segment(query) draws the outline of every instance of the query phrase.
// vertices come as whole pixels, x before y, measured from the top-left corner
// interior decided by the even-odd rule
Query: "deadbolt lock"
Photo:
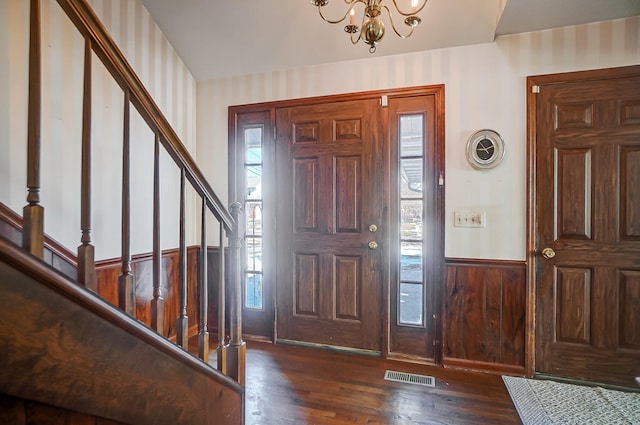
[[[377,242],[373,241],[371,241],[368,243],[368,247],[372,250],[374,250],[378,248],[378,246]]]
[[[378,227],[374,224],[372,224],[369,226],[369,230],[371,233],[375,233],[378,229]]]

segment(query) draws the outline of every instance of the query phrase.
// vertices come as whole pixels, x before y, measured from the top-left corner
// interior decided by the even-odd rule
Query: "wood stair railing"
[[[0,423],[22,425],[37,423],[73,425],[77,424],[184,425],[235,425],[244,423],[244,388],[146,327],[140,322],[95,295],[6,239],[0,238]],[[52,416],[43,422],[33,418],[34,402],[49,405]],[[7,403],[7,394],[10,400],[27,400],[21,408],[23,414],[7,416],[8,406],[21,405],[17,402]],[[74,421],[63,420],[68,412],[78,412],[74,416],[85,419]],[[15,417],[25,416],[31,420],[20,420]]]
[[[81,212],[81,241],[77,254],[77,282],[92,292],[97,292],[95,255],[91,237],[91,144],[92,58],[94,53],[124,93],[123,118],[122,198],[121,235],[122,244],[121,273],[118,282],[118,307],[135,319],[135,277],[132,273],[130,206],[130,107],[134,107],[155,136],[154,158],[153,225],[153,298],[151,302],[151,328],[162,336],[164,323],[164,295],[161,283],[160,210],[160,150],[164,149],[180,170],[180,203],[178,271],[179,311],[176,326],[176,343],[186,349],[188,340],[187,293],[187,256],[185,218],[187,184],[191,186],[201,201],[201,234],[198,287],[198,354],[204,369],[209,359],[209,351],[207,275],[207,215],[213,215],[219,224],[218,282],[224,282],[225,275],[228,279],[226,294],[224,284],[218,284],[218,307],[217,364],[219,372],[243,385],[245,377],[246,346],[242,338],[240,274],[240,240],[238,220],[242,205],[233,202],[229,212],[214,191],[179,138],[98,18],[85,0],[56,0],[85,40],[82,119]],[[23,210],[22,232],[24,250],[41,259],[44,252],[44,225],[45,210],[40,201],[41,135],[41,33],[40,0],[30,0],[29,80],[27,138],[27,204]],[[229,337],[225,335],[226,302],[229,304]],[[224,245],[229,245],[229,261],[225,262]]]

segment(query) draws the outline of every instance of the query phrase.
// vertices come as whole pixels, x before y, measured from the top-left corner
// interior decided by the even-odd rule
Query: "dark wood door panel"
[[[640,351],[640,310],[638,307],[640,304],[640,270],[620,270],[618,275],[619,279],[618,283],[619,287],[618,309],[619,315],[619,344],[622,349],[627,349]]]
[[[621,146],[619,155],[620,159],[620,171],[619,175],[620,189],[620,204],[619,208],[620,214],[620,239],[630,241],[640,241],[640,146]]]
[[[640,76],[615,77],[611,76],[591,80],[587,77],[578,81],[563,81],[561,74],[554,84],[540,86],[540,93],[536,95],[535,140],[535,251],[539,253],[545,248],[552,248],[556,255],[549,258],[535,256],[536,294],[536,370],[542,373],[615,384],[633,386],[633,377],[640,375],[640,326],[636,325],[640,318],[637,274],[640,269],[640,196],[638,186],[640,175]]]
[[[319,160],[316,156],[311,158],[294,158],[293,173],[294,190],[293,197],[294,219],[293,224],[296,232],[315,232],[319,231],[318,224],[318,212]]]
[[[558,149],[556,153],[557,193],[558,204],[556,222],[556,239],[591,239],[592,197],[592,183],[591,153],[590,149]]]
[[[362,174],[362,158],[359,156],[334,156],[333,173],[333,179],[335,188],[333,193],[334,197],[333,204],[333,216],[335,220],[334,233],[357,233],[361,232],[362,224],[360,220],[362,216],[362,194],[361,190],[362,186],[361,178]]]

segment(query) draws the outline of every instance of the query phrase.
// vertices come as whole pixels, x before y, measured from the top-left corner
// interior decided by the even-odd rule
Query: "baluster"
[[[229,290],[230,318],[230,340],[227,357],[228,365],[228,376],[234,379],[243,386],[245,379],[246,353],[246,345],[242,338],[242,295],[241,287],[242,277],[240,260],[241,250],[241,241],[239,221],[238,217],[241,211],[242,206],[239,202],[235,202],[230,205],[230,211],[234,221],[233,230],[230,240],[230,268],[229,277],[230,281]]]
[[[160,166],[159,162],[160,142],[160,136],[156,130],[155,138],[154,159],[154,192],[153,215],[153,298],[151,302],[151,327],[157,332],[162,335],[164,334],[164,301],[162,291],[162,282],[161,265],[162,261],[160,239]]]
[[[95,292],[98,292],[95,266],[95,254],[94,247],[91,243],[91,126],[91,106],[92,94],[91,90],[92,82],[92,52],[90,38],[85,38],[84,66],[83,107],[82,134],[82,153],[81,176],[81,244],[78,248],[78,280],[80,284]]]
[[[130,234],[130,95],[127,89],[124,93],[123,146],[122,194],[122,265],[121,274],[119,277],[119,307],[124,311],[135,318],[135,308],[134,277],[131,271]]]
[[[225,283],[225,270],[224,266],[225,260],[225,249],[224,245],[225,237],[224,226],[221,220],[219,227],[219,245],[218,268],[218,336],[217,359],[217,367],[220,372],[226,375],[227,373],[227,348],[225,344],[225,324],[226,320],[225,315]]]
[[[180,313],[176,323],[177,335],[177,344],[188,350],[188,327],[187,304],[187,281],[186,258],[187,254],[186,247],[185,216],[185,168],[181,167],[180,194],[179,242],[178,278],[179,282],[179,307]]]
[[[199,330],[198,337],[199,357],[206,363],[208,363],[209,357],[209,339],[207,319],[208,301],[207,257],[206,216],[207,208],[205,195],[202,196],[201,227],[200,267],[199,283],[198,285],[199,291]]]
[[[43,259],[44,253],[44,209],[40,204],[40,172],[41,142],[40,138],[41,126],[41,35],[40,0],[31,0],[30,9],[29,71],[27,158],[27,185],[28,189],[27,204],[23,209],[23,247],[33,255]]]

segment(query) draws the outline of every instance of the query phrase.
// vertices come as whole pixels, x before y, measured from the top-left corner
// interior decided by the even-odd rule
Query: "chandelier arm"
[[[352,44],[357,44],[361,39],[361,34],[359,30],[357,38],[354,39],[354,35],[353,32],[350,36]]]
[[[345,0],[345,3],[349,5],[349,7],[341,18],[337,20],[332,20],[325,17],[322,11],[322,6],[318,4],[318,11],[321,18],[326,22],[333,24],[337,24],[345,20],[353,6],[358,3],[364,3],[364,0]]]
[[[406,39],[410,37],[413,33],[415,26],[411,26],[410,29],[409,33],[405,35],[401,34],[397,29],[394,22],[392,13],[386,5],[382,7],[388,12],[390,22],[393,29],[397,36],[398,36],[402,39]]]
[[[411,16],[413,16],[419,13],[423,10],[426,5],[428,0],[423,0],[423,2],[421,6],[415,10],[409,13],[406,13],[401,10],[397,3],[397,0],[393,0],[393,1],[395,8],[399,14],[406,17]]]

